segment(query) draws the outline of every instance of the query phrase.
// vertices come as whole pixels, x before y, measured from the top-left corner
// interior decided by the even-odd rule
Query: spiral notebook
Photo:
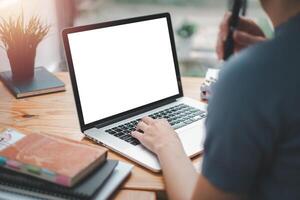
[[[0,168],[0,189],[11,192],[33,196],[48,199],[65,199],[80,200],[91,199],[96,192],[97,192],[112,173],[114,169],[117,165],[118,161],[111,160],[107,160],[101,167],[100,169],[96,170],[91,174],[75,186],[71,188],[61,186],[51,183],[35,178],[33,178],[27,175],[20,174],[4,168]]]

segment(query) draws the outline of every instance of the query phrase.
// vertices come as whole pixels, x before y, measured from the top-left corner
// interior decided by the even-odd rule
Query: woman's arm
[[[180,200],[187,199],[192,199],[193,191],[197,183],[197,180],[199,176],[190,160],[186,155],[180,142],[176,136],[176,141],[166,144],[159,149],[157,153],[160,164],[162,168],[164,178],[166,185],[166,189],[168,193],[170,199],[176,200],[176,199]],[[176,134],[175,132],[171,134]]]
[[[137,131],[132,132],[132,135],[136,138],[147,148],[157,155],[161,165],[168,195],[170,199],[175,200],[204,199],[202,200],[211,199],[222,200],[233,199],[237,199],[234,195],[228,194],[220,190],[211,184],[209,182],[206,178],[198,174],[190,160],[185,153],[182,145],[176,133],[165,119],[155,120],[145,116],[137,126],[137,130],[142,130],[144,133]]]

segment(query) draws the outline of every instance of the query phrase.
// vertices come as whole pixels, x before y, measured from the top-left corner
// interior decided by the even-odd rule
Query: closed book
[[[118,164],[118,161],[112,160],[108,160],[90,174],[81,181],[71,188],[67,187],[61,186],[41,180],[36,178],[32,178],[27,175],[23,174],[19,174],[10,170],[4,168],[0,168],[0,189],[2,190],[19,194],[31,196],[45,199],[54,200],[70,199],[75,200],[88,200],[94,198],[95,195],[98,195],[98,191],[105,186],[106,182],[109,180],[112,173]]]
[[[35,68],[35,74],[33,79],[31,80],[19,82],[13,81],[11,71],[7,71],[3,72],[0,73],[0,77],[2,81],[14,95],[17,98],[21,98],[49,93],[57,92],[61,91],[65,91],[65,84],[55,76],[46,69],[43,67],[39,67]]]
[[[70,140],[60,138],[48,135],[34,134],[25,135],[13,129],[8,129],[0,134],[0,166],[5,168],[39,178],[61,185],[70,187],[74,185],[86,176],[93,170],[102,164],[106,160],[107,154],[107,150],[104,148],[84,144]]]

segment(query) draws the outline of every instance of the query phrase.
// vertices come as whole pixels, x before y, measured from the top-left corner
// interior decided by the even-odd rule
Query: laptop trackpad
[[[183,145],[185,151],[188,156],[193,156],[199,153],[203,150],[203,144],[205,136],[204,120],[200,120],[202,121],[195,123],[195,125],[181,129],[177,131],[179,138],[180,138]]]

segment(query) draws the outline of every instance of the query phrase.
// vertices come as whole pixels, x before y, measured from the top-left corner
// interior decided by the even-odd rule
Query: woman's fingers
[[[229,22],[229,18],[231,17],[231,13],[227,12],[224,16],[222,21],[219,27],[219,32],[217,41],[216,50],[217,55],[219,60],[222,60],[224,56],[224,43],[226,40],[228,34]]]
[[[142,140],[143,142],[143,137],[144,135],[138,131],[134,131],[132,132],[131,133],[132,137],[136,138],[138,140],[143,143]]]
[[[144,132],[145,132],[148,127],[148,126],[145,122],[141,120],[137,125],[136,128],[136,130],[140,130]]]
[[[266,39],[263,37],[255,36],[245,32],[241,31],[235,31],[234,36],[235,43],[236,42],[240,44],[240,45],[247,46],[260,42],[264,41]]]
[[[145,117],[144,118],[143,116],[142,121],[148,125],[149,125],[153,124],[154,120],[154,119],[147,116]]]
[[[257,36],[265,37],[264,33],[263,32],[259,26],[252,20],[242,16],[240,16],[239,24],[238,26],[238,30],[245,32],[246,32],[252,35]]]
[[[225,14],[219,28],[222,33],[227,33],[228,31],[229,23],[229,19],[231,15],[231,13],[227,13],[229,12],[225,13]]]

